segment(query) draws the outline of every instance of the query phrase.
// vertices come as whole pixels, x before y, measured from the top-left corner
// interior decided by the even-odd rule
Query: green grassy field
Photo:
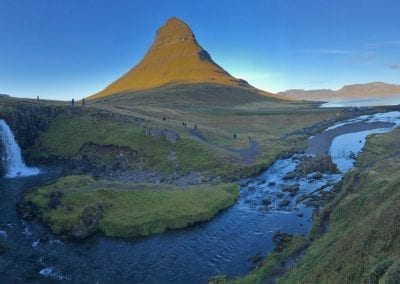
[[[152,234],[164,232],[165,230],[182,228],[197,222],[209,220],[221,210],[233,204],[237,198],[238,190],[236,184],[220,184],[203,186],[176,187],[167,185],[121,183],[105,181],[96,181],[87,176],[66,176],[54,182],[25,193],[23,203],[32,204],[37,208],[37,217],[49,225],[55,233],[77,238],[84,237],[99,231],[108,236],[121,237],[146,236]]]

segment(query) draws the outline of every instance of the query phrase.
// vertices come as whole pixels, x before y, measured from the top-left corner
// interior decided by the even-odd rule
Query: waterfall
[[[24,162],[21,154],[21,150],[19,146],[16,142],[13,133],[10,128],[4,120],[0,119],[0,142],[4,148],[3,154],[0,158],[2,161],[2,163],[5,167],[6,174],[5,178],[10,178],[27,176],[36,175],[39,173],[39,169],[26,166]]]

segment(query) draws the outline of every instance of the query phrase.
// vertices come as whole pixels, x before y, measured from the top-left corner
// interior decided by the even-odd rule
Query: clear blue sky
[[[291,88],[338,88],[345,84],[379,81],[400,84],[400,1],[396,0],[246,0],[203,0],[199,1],[183,0],[134,0],[128,1],[104,0],[0,0],[0,92],[20,97],[41,97],[59,99],[80,98],[98,91],[127,71],[140,60],[154,39],[156,29],[171,16],[179,17],[189,24],[201,45],[211,54],[214,60],[232,74],[245,79],[257,87],[274,92]]]

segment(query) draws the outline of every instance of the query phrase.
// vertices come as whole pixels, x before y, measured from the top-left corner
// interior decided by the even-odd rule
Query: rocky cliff
[[[79,111],[78,107],[74,109],[61,106],[54,106],[36,103],[30,100],[9,99],[5,100],[0,100],[0,118],[5,120],[12,130],[16,140],[22,149],[26,149],[33,146],[40,132],[46,130],[51,120],[61,113],[68,112],[74,112]]]

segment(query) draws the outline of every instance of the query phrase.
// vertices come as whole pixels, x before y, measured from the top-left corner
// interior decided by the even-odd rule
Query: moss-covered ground
[[[77,238],[84,237],[99,231],[103,232],[106,236],[122,237],[146,236],[152,234],[164,232],[165,230],[182,228],[195,223],[208,220],[221,210],[233,204],[237,197],[238,189],[236,184],[221,184],[202,186],[175,187],[170,185],[138,184],[103,181],[96,181],[87,176],[68,176],[25,193],[22,203],[21,208],[28,204],[29,209],[35,208],[37,217],[49,225],[55,233]]]

